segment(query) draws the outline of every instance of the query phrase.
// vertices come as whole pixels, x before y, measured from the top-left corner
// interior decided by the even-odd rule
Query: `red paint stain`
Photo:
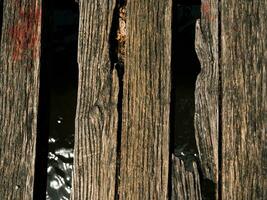
[[[216,20],[216,19],[215,15],[211,14],[211,10],[212,10],[210,6],[210,4],[208,0],[203,0],[202,2],[201,13],[202,11],[202,16],[207,20],[210,22],[212,22]],[[231,24],[230,27],[231,29],[227,32],[230,34],[236,33],[239,32],[240,26],[238,23],[234,23],[229,21],[229,18],[225,18],[224,21],[225,19],[224,23],[227,24]],[[220,10],[223,10],[221,9],[225,7],[219,7]],[[225,9],[227,9],[226,7]]]
[[[203,16],[208,17],[206,16],[210,16],[210,7],[209,2],[205,1],[202,3],[202,5],[201,10],[203,14]]]
[[[25,9],[20,7],[18,3],[18,0],[16,0],[15,5],[15,6],[20,8],[18,14],[18,15],[13,26],[9,29],[10,36],[13,49],[12,50],[12,57],[14,61],[18,61],[23,59],[23,57],[31,51],[33,59],[37,57],[39,53],[39,49],[38,46],[40,39],[40,35],[39,31],[41,20],[41,8],[36,6],[34,9],[30,8]]]
[[[206,0],[202,1],[202,3],[201,10],[204,17],[210,21],[211,21],[215,20],[215,16],[211,15],[211,10],[210,3]]]

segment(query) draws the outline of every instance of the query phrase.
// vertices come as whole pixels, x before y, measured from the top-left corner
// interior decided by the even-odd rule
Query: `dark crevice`
[[[216,198],[216,184],[211,180],[207,178],[205,178],[202,172],[199,161],[198,164],[198,169],[200,178],[201,190],[201,195],[203,200],[215,200]]]
[[[46,169],[48,158],[47,160],[48,148],[48,141],[49,135],[47,134],[49,131],[49,109],[50,105],[49,98],[49,91],[44,88],[49,84],[47,79],[48,73],[47,67],[42,67],[47,65],[48,56],[42,52],[47,52],[48,47],[48,43],[46,43],[48,35],[47,31],[44,30],[46,24],[49,23],[49,19],[44,16],[49,16],[51,12],[47,9],[47,5],[44,0],[42,3],[42,16],[41,39],[41,48],[40,71],[40,81],[39,98],[39,102],[37,122],[37,133],[36,150],[34,184],[33,199],[36,200],[40,199],[41,200],[46,198],[46,187],[47,167]]]
[[[119,27],[119,1],[117,0],[115,7],[113,12],[112,21],[111,27],[109,35],[109,58],[111,65],[111,75],[112,73],[112,72],[115,68],[117,62],[118,64],[118,40],[116,40],[118,27]]]
[[[78,37],[79,11],[78,4],[73,0],[46,0],[42,2],[42,8],[41,57],[40,82],[39,108],[38,113],[37,136],[36,152],[34,190],[33,197],[38,200],[45,199],[53,200],[62,199],[69,199],[70,195],[72,174],[75,124],[76,101],[77,97],[78,77],[77,51]]]
[[[119,198],[119,194],[118,189],[119,191],[120,177],[120,171],[121,153],[121,141],[122,123],[122,108],[123,90],[123,82],[124,70],[124,66],[119,63],[116,65],[116,69],[118,73],[119,82],[119,86],[118,103],[117,107],[118,115],[118,119],[117,138],[117,150],[116,169],[116,173],[115,192],[115,198],[113,199],[118,200]]]
[[[202,172],[201,165],[199,158],[199,154],[196,142],[194,122],[195,106],[195,86],[197,77],[201,69],[200,64],[195,49],[195,28],[196,20],[201,17],[201,1],[199,0],[186,1],[180,0],[174,0],[173,3],[172,38],[172,82],[171,103],[170,124],[171,122],[170,143],[170,153],[169,184],[169,199],[171,199],[172,183],[171,185],[172,171],[172,167],[171,163],[173,154],[184,162],[186,170],[191,171],[193,170],[193,162],[197,163],[200,178],[201,192],[202,198],[207,200],[215,199],[215,182],[205,178]]]
[[[218,93],[219,91],[218,104],[219,108],[218,109],[219,115],[218,124],[219,122],[218,129],[218,200],[222,200],[222,162],[223,162],[222,158],[222,153],[223,149],[222,144],[223,140],[222,135],[222,97],[223,93],[222,76],[222,69],[221,65],[222,61],[222,53],[221,48],[222,43],[221,38],[221,14],[221,0],[218,0],[218,41],[219,39],[218,46],[218,50],[219,58],[218,62],[219,74],[219,86]]]
[[[172,37],[172,72],[171,115],[171,142],[170,147],[173,154],[181,159],[185,161],[185,166],[190,170],[192,162],[198,158],[198,151],[196,143],[194,128],[195,96],[194,97],[196,78],[200,71],[200,64],[195,51],[195,27],[196,19],[200,17],[200,1],[198,5],[180,1],[175,1],[173,5],[173,14]]]
[[[125,14],[122,13],[122,9],[126,7],[126,0],[117,0],[114,11],[113,12],[112,24],[109,37],[109,57],[111,65],[111,74],[114,69],[117,71],[119,83],[119,88],[117,108],[118,114],[117,138],[116,163],[116,169],[115,190],[115,194],[114,199],[117,200],[119,199],[120,172],[121,152],[121,144],[122,124],[122,109],[123,91],[123,87],[124,65],[124,56],[125,40],[123,40],[120,36],[119,38],[120,31],[119,31],[121,27],[119,27],[119,24],[120,20],[126,20],[121,17]]]
[[[172,38],[172,110],[171,120],[172,130],[172,140],[171,149],[173,154],[181,158],[191,155],[198,154],[194,130],[195,96],[194,96],[196,80],[201,68],[195,49],[195,27],[196,21],[200,16],[200,5],[185,5],[179,2],[173,5],[173,15]]]
[[[194,42],[195,38],[195,27],[196,19],[200,17],[200,2],[196,3],[185,1],[179,1],[173,0],[172,21],[172,74],[171,108],[170,117],[171,128],[170,137],[170,149],[169,182],[169,200],[172,196],[172,156],[173,154],[183,161],[187,170],[192,171],[193,161],[198,162],[198,151],[196,143],[194,128],[194,113],[195,99],[194,95],[196,78],[200,70],[200,64],[195,51],[195,46]]]

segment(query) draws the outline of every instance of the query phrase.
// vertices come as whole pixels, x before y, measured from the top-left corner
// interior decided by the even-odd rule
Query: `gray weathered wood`
[[[267,43],[267,36],[266,32],[267,28],[267,0],[251,1],[222,0],[222,4],[221,8],[222,12],[222,77],[223,90],[222,119],[222,199],[241,200],[249,200],[253,199],[262,200],[267,198],[267,172],[266,168],[267,164],[266,159],[267,144],[266,140],[267,122]]]
[[[115,186],[116,160],[117,130],[117,122],[118,118],[117,107],[118,85],[118,78],[115,70],[111,71],[112,68],[109,56],[109,38],[112,21],[113,12],[115,5],[115,0],[107,1],[97,1],[79,0],[80,12],[79,38],[78,49],[79,81],[77,107],[74,158],[73,190],[72,195],[72,200],[83,200],[88,199],[103,200],[114,199]]]
[[[126,2],[127,18],[126,22],[127,26],[125,69],[123,84],[122,130],[121,141],[121,163],[119,193],[119,199],[149,200],[147,199],[162,200],[167,199],[168,187],[169,147],[169,115],[170,99],[171,43],[171,0],[161,1],[162,0],[150,1],[138,1],[134,0]]]
[[[0,178],[0,199],[6,200],[13,199],[28,200],[32,199],[33,193],[34,170],[35,152],[37,125],[37,115],[39,84],[39,65],[41,14],[41,1],[37,0],[4,0],[4,6],[3,21],[0,54]]]
[[[198,20],[196,26],[196,50],[201,66],[201,71],[197,78],[195,96],[195,126],[196,140],[198,145],[202,170],[204,178],[210,179],[212,181],[216,184],[218,183],[218,137],[219,129],[218,125],[219,115],[219,72],[218,33],[218,1],[210,0],[203,0],[201,10],[202,13],[201,20]]]
[[[191,171],[186,170],[186,168],[184,163],[185,162],[174,156],[172,158],[172,195],[171,199],[174,200],[200,200],[202,199],[201,194],[200,181],[199,172],[198,171],[196,162],[193,162]]]

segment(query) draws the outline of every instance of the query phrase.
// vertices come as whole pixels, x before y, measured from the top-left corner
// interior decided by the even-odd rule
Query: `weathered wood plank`
[[[115,7],[115,0],[107,1],[95,1],[79,0],[80,12],[79,38],[78,49],[79,81],[76,120],[76,125],[74,157],[74,167],[72,200],[81,200],[90,199],[103,200],[114,199],[115,192],[116,162],[117,128],[118,115],[117,110],[118,82],[116,71],[112,70],[113,67],[109,57],[109,39],[112,22],[113,11]]]
[[[210,0],[203,0],[201,7],[201,20],[198,20],[196,26],[196,40],[195,45],[197,54],[201,64],[201,71],[197,78],[195,96],[195,126],[196,140],[198,145],[200,160],[204,178],[212,181],[216,184],[218,184],[218,140],[219,126],[218,122],[219,118],[219,73],[218,32],[218,1]]]
[[[158,0],[154,1],[128,1],[126,6],[127,14],[127,30],[126,45],[125,72],[123,82],[122,132],[121,139],[121,163],[119,193],[119,199],[125,199],[144,200],[149,199],[162,200],[167,199],[168,187],[169,147],[169,118],[171,74],[171,14],[171,0],[162,1]]]
[[[16,199],[27,200],[32,199],[33,191],[35,151],[37,126],[37,116],[39,85],[39,67],[41,18],[41,0],[5,0],[3,7],[3,20],[0,54],[0,140],[0,199]]]
[[[222,82],[223,86],[222,129],[222,199],[240,200],[253,199],[262,200],[267,198],[267,193],[266,148],[267,144],[266,140],[267,120],[267,76],[266,72],[267,62],[267,36],[266,32],[267,28],[267,15],[266,11],[267,7],[267,0],[253,1],[248,1],[222,0]]]
[[[197,163],[193,161],[190,171],[186,169],[184,161],[183,161],[178,158],[174,156],[172,158],[172,200],[200,200],[202,199],[201,195],[200,180],[199,173],[197,167]]]

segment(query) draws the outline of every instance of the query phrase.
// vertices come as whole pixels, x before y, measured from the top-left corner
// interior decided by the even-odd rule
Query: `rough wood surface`
[[[119,193],[119,199],[149,200],[147,199],[162,200],[167,199],[168,187],[169,147],[169,117],[170,97],[171,45],[171,0],[161,1],[162,0],[150,1],[128,1],[126,6],[127,14],[126,26],[127,30],[126,45],[125,72],[123,82],[122,132],[121,139],[121,163]]]
[[[266,32],[267,28],[267,0],[253,1],[248,1],[222,0],[222,68],[223,93],[222,132],[222,199],[241,200],[253,199],[262,200],[267,198],[267,172],[266,168],[267,164],[266,159],[267,145],[266,141],[267,121],[267,75],[266,71],[267,63],[267,36]]]
[[[200,20],[197,21],[196,28],[196,50],[201,66],[201,71],[197,78],[195,96],[195,127],[196,139],[198,146],[200,156],[201,166],[204,178],[210,179],[212,181],[216,184],[218,183],[218,137],[219,129],[218,125],[219,115],[219,68],[218,61],[219,57],[218,48],[218,1],[208,0],[203,0],[201,8],[202,15]]]
[[[41,14],[41,1],[37,0],[5,0],[3,6],[4,10],[0,53],[0,159],[0,199],[6,200],[13,199],[28,200],[32,199],[33,193],[34,170],[35,152],[37,125],[37,115],[39,84],[39,65]]]
[[[186,170],[185,164],[185,162],[174,156],[172,158],[172,200],[202,200],[201,193],[200,180],[199,173],[198,171],[196,162],[193,162],[190,171]]]
[[[79,81],[76,120],[76,125],[74,157],[73,189],[72,196],[72,200],[83,200],[88,199],[103,200],[114,199],[116,170],[117,122],[118,118],[117,107],[118,85],[118,79],[116,71],[112,69],[111,62],[109,56],[109,39],[112,23],[113,11],[115,7],[115,0],[107,1],[95,1],[79,0],[80,12],[79,38],[78,49]]]

